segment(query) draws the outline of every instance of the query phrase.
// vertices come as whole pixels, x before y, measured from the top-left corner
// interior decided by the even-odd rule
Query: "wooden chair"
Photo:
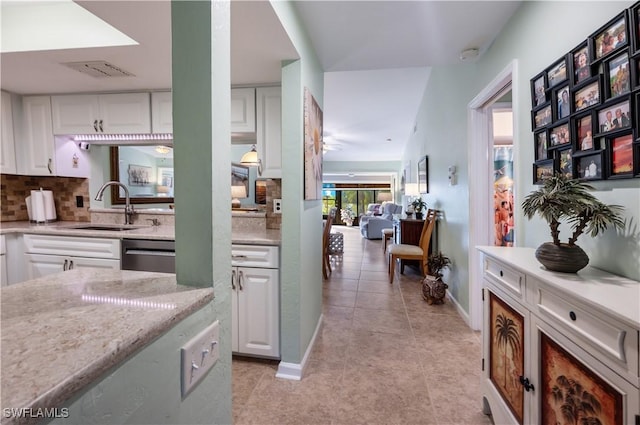
[[[426,214],[425,221],[421,233],[420,241],[418,246],[407,244],[391,244],[388,249],[389,263],[388,267],[389,273],[389,281],[392,285],[395,273],[395,267],[397,260],[419,260],[420,264],[422,275],[426,276],[428,272],[428,267],[427,262],[429,245],[432,233],[435,226],[436,218],[436,210],[429,209]],[[402,274],[404,270],[404,265],[401,265],[400,273]]]
[[[333,206],[330,210],[326,221],[324,225],[322,241],[322,264],[323,278],[328,280],[328,277],[331,272],[329,248],[330,237],[331,227],[336,215],[337,208]]]

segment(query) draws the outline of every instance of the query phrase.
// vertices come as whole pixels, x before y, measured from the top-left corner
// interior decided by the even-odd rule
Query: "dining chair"
[[[409,244],[391,244],[388,248],[388,258],[389,262],[388,267],[390,284],[394,283],[395,267],[397,260],[416,260],[420,262],[420,267],[423,277],[428,274],[428,266],[427,262],[429,250],[429,244],[436,220],[436,210],[429,209],[426,214],[418,246]],[[404,270],[404,265],[402,262],[400,273],[402,274]]]
[[[330,257],[329,248],[331,227],[336,215],[337,208],[333,206],[330,210],[324,225],[322,241],[322,264],[323,278],[328,280],[328,277],[331,272]]]

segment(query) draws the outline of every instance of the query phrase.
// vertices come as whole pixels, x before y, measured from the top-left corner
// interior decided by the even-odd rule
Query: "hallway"
[[[414,270],[406,267],[404,276],[389,286],[386,260],[382,250],[382,241],[362,239],[357,228],[335,226],[332,231],[344,233],[344,255],[334,257],[334,270],[329,280],[323,282],[323,324],[302,381],[290,381],[275,378],[276,361],[233,359],[233,416],[235,424],[474,424],[491,424],[491,420],[481,412],[480,380],[481,346],[480,334],[469,329],[449,301],[442,305],[428,305],[421,297],[419,276]]]

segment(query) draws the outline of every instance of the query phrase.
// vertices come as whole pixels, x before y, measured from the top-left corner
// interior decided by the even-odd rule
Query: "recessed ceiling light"
[[[386,142],[390,142],[393,140],[391,138],[387,138],[386,141]]]

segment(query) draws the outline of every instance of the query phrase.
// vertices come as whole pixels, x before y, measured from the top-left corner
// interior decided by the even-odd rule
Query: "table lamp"
[[[241,207],[241,203],[239,199],[237,198],[246,198],[247,194],[246,189],[244,185],[232,185],[231,188],[232,204],[232,208],[239,208]]]

